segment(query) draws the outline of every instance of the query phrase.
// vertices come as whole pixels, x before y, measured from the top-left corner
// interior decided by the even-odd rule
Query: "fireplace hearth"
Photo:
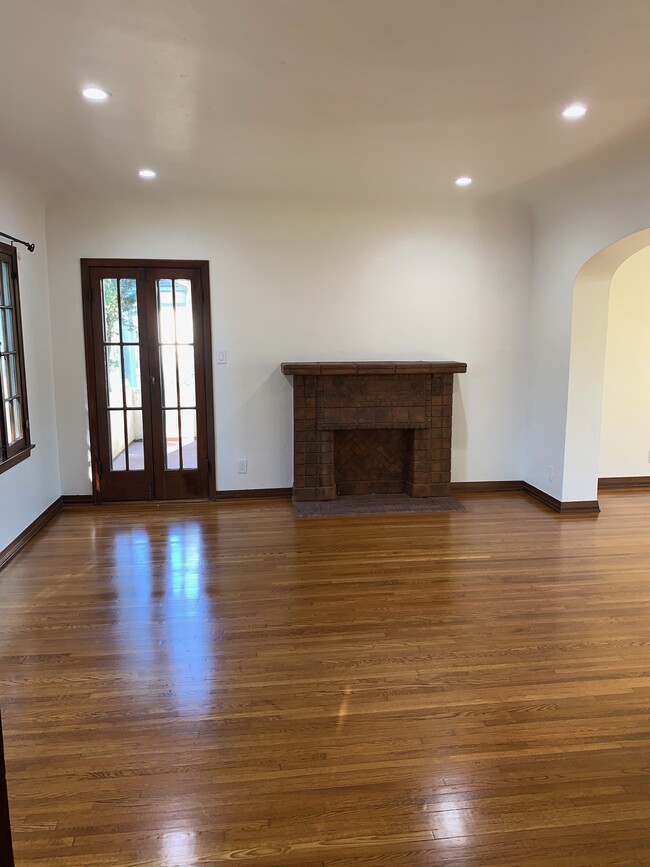
[[[294,500],[303,502],[331,500],[340,495],[406,494],[412,497],[448,497],[450,493],[453,374],[466,371],[466,364],[457,362],[372,362],[312,363],[284,362],[281,370],[293,379],[294,423]]]

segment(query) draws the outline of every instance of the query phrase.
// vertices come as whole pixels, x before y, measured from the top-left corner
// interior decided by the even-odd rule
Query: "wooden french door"
[[[212,481],[214,439],[210,337],[209,292],[207,262],[82,260],[82,272],[90,421],[95,501],[207,498],[214,488]]]

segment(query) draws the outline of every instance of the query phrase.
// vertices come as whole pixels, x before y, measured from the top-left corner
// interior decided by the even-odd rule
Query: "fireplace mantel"
[[[420,361],[411,362],[407,361],[384,361],[380,362],[283,362],[280,369],[288,376],[304,375],[308,376],[357,375],[367,374],[384,375],[399,374],[462,373],[467,371],[466,363],[451,361],[428,362]]]
[[[376,362],[284,362],[281,367],[283,374],[293,377],[294,427],[294,498],[300,501],[332,499],[341,494],[405,493],[415,497],[450,496],[453,374],[466,372],[466,363],[447,361],[380,361]]]

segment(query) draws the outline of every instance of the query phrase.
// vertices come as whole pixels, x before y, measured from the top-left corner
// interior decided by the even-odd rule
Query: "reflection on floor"
[[[132,471],[144,469],[144,452],[142,440],[135,440],[130,443],[128,450],[129,458],[129,469]],[[197,440],[188,438],[183,440],[183,465],[185,469],[195,469],[197,465]],[[177,437],[167,440],[167,469],[173,470],[180,468],[179,449],[179,442]],[[126,471],[126,462],[125,451],[121,451],[114,459],[112,467],[113,471]]]
[[[593,867],[649,863],[650,841],[650,534],[650,491],[603,495],[600,516],[561,517],[519,494],[461,496],[467,511],[297,520],[290,500],[66,508],[0,574],[0,685],[17,864],[24,867],[190,867],[236,863],[276,867]]]

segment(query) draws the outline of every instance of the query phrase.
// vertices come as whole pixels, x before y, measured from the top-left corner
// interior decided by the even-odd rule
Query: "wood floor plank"
[[[0,701],[3,713],[9,792],[18,867],[188,867],[236,861],[270,867],[469,867],[597,867],[650,864],[650,491],[603,492],[600,516],[559,517],[519,493],[463,496],[466,512],[296,520],[290,504],[281,500],[66,508],[0,573]]]

